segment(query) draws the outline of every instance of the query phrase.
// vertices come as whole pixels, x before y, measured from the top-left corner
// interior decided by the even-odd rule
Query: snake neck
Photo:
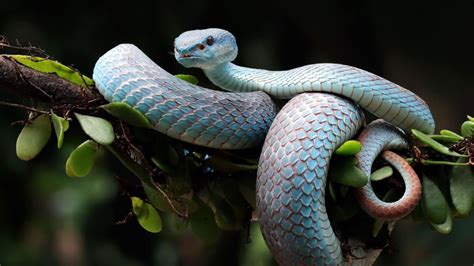
[[[369,72],[354,67],[338,64],[323,63],[308,65],[284,71],[273,71],[243,67],[227,62],[203,69],[207,77],[217,86],[228,91],[239,92],[262,91],[276,98],[287,99],[304,92],[324,92],[344,96],[376,116],[380,117],[401,128],[407,130],[414,128],[429,133],[434,132],[434,121],[429,108],[423,100],[413,93],[389,81]]]
[[[203,69],[205,74],[213,84],[227,91],[239,92],[262,91],[269,93],[271,87],[264,85],[272,83],[269,79],[274,71],[263,70],[239,66],[233,63],[227,62],[225,63],[219,64]],[[276,88],[277,84],[273,84],[272,90]]]

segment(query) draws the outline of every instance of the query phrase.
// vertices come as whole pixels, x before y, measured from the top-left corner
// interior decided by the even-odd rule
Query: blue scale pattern
[[[94,68],[93,78],[99,91],[110,102],[125,102],[145,115],[158,131],[177,139],[191,143],[208,147],[226,149],[241,149],[255,146],[262,142],[277,112],[277,107],[264,92],[242,93],[228,93],[211,90],[185,82],[168,73],[157,65],[136,47],[130,44],[121,44],[100,57]]]
[[[331,155],[338,146],[355,134],[364,121],[363,115],[358,107],[346,100],[334,95],[317,93],[304,93],[296,96],[284,106],[272,125],[264,143],[259,165],[257,177],[257,206],[259,219],[265,239],[277,261],[282,265],[323,265],[341,263],[343,258],[341,253],[340,244],[331,227],[325,208],[325,196],[326,176]]]

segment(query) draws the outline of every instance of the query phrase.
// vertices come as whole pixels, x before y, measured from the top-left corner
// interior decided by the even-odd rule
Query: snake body
[[[390,151],[381,152],[386,149],[404,149],[408,148],[408,143],[403,133],[392,125],[382,120],[376,120],[363,129],[358,139],[363,145],[362,149],[356,156],[359,168],[369,177],[371,173],[371,167],[378,154],[382,153],[382,157],[398,170],[404,180],[405,186],[405,191],[402,197],[396,201],[388,203],[381,200],[376,196],[369,181],[365,187],[355,189],[356,197],[360,206],[370,215],[376,218],[386,220],[395,220],[405,216],[415,208],[421,196],[421,184],[416,174],[409,164],[400,156]]]
[[[340,264],[343,260],[340,244],[333,231],[327,215],[324,201],[327,171],[332,153],[342,142],[353,137],[364,122],[364,117],[359,105],[395,125],[405,129],[415,128],[430,133],[434,131],[434,122],[428,107],[419,97],[395,84],[368,72],[352,67],[334,64],[319,64],[306,66],[287,71],[273,71],[245,68],[229,63],[238,55],[234,37],[227,31],[215,29],[182,33],[175,41],[175,54],[178,61],[185,66],[202,68],[211,81],[222,88],[239,92],[229,93],[210,90],[178,80],[155,64],[133,45],[121,45],[108,52],[99,59],[94,70],[94,79],[99,90],[108,101],[124,101],[144,114],[159,131],[177,139],[204,146],[229,149],[247,148],[256,145],[265,139],[261,154],[257,176],[257,210],[264,237],[277,261],[284,265],[323,265]],[[359,159],[359,167],[369,172],[373,160],[381,150],[404,145],[389,140],[402,132],[396,128],[388,129],[383,123],[375,123],[372,132],[361,136],[364,146]],[[360,202],[371,215],[378,216],[377,207],[386,205],[371,194]],[[279,98],[292,98],[276,116],[276,107],[268,96],[258,91],[263,91]],[[383,153],[385,157],[400,170],[405,171],[408,166],[389,153]],[[380,139],[374,146],[366,145],[375,137]],[[367,194],[368,188],[360,190],[363,196]],[[416,196],[405,202],[417,202]],[[372,158],[365,161],[361,158]]]
[[[233,94],[215,91],[200,87],[178,79],[161,68],[136,47],[130,44],[123,44],[114,48],[99,58],[94,69],[93,78],[100,93],[110,102],[126,102],[144,114],[156,130],[174,138],[191,143],[213,148],[228,149],[240,149],[252,147],[262,142],[277,112],[276,106],[266,94],[262,92]]]

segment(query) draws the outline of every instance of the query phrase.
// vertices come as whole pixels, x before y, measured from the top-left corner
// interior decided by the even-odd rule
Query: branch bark
[[[105,99],[100,95],[95,87],[85,88],[74,84],[54,74],[42,73],[29,68],[13,60],[9,57],[4,55],[0,55],[0,89],[11,94],[30,98],[48,104],[51,108],[63,106],[67,109],[88,108],[93,108],[105,103]],[[364,243],[353,239],[349,239],[349,244],[353,251],[353,255],[358,258],[349,262],[344,262],[343,265],[372,265],[381,253],[382,249],[363,249]],[[393,224],[390,224],[389,231],[393,230]],[[124,148],[121,150],[128,150]]]
[[[88,105],[92,102],[103,102],[105,101],[95,88],[85,88],[71,83],[54,74],[42,73],[29,68],[19,63],[4,55],[0,55],[0,89],[16,95],[27,97],[57,105],[81,106]]]

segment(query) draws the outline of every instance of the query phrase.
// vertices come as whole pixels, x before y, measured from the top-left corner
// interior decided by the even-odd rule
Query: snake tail
[[[382,152],[382,157],[397,169],[403,178],[405,185],[405,191],[402,197],[396,201],[392,202],[385,202],[378,198],[373,189],[370,180],[365,187],[355,189],[355,194],[361,208],[374,218],[386,220],[397,220],[409,214],[416,206],[421,196],[421,184],[417,175],[410,165],[400,156],[390,151],[383,151],[389,149],[404,149],[408,148],[408,143],[402,131],[390,124],[380,119],[369,124],[361,133],[357,139],[362,143],[363,149],[355,156],[358,162],[358,166],[369,178],[370,177],[372,165],[378,155]]]
[[[267,243],[278,263],[282,265],[330,265],[340,263],[343,259],[339,241],[335,235],[327,215],[325,203],[325,197],[326,177],[331,156],[334,150],[346,140],[351,138],[361,126],[364,120],[362,112],[352,102],[331,94],[313,93],[304,93],[294,97],[284,106],[275,119],[267,135],[260,158],[257,176],[257,208],[262,231]]]

